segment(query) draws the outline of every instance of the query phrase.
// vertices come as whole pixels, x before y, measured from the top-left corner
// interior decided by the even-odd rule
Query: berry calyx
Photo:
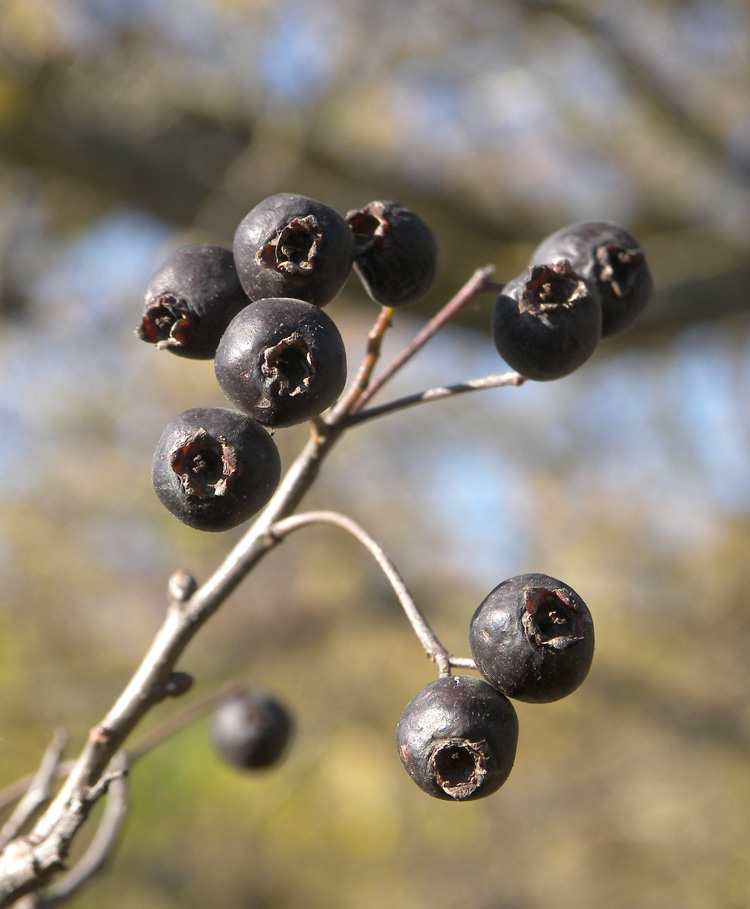
[[[319,307],[305,301],[286,298],[258,300],[238,314],[226,330],[216,354],[215,371],[219,385],[230,400],[264,425],[275,427],[288,426],[311,418],[329,407],[340,395],[346,382],[347,368],[345,345],[335,324]]]
[[[372,201],[362,209],[348,212],[346,218],[354,237],[354,267],[370,297],[382,305],[396,307],[415,302],[423,297],[431,287],[437,274],[440,260],[438,242],[431,228],[412,210],[395,201]]]
[[[429,795],[442,800],[466,801],[485,797],[500,788],[510,773],[515,757],[518,735],[518,723],[515,711],[509,700],[481,679],[467,676],[449,676],[437,679],[420,691],[408,704],[399,720],[396,736],[398,753],[406,770],[417,785]]]
[[[601,336],[601,308],[598,299],[584,280],[566,260],[548,265],[534,265],[505,285],[493,308],[491,330],[496,348],[508,365],[526,378],[537,381],[555,380],[569,374],[583,364],[595,351]]]
[[[164,506],[182,522],[196,529],[215,531],[227,530],[242,523],[262,508],[273,493],[280,479],[280,458],[275,443],[266,430],[248,415],[221,408],[196,408],[178,415],[168,424],[156,448],[152,468],[152,481],[157,495]]]
[[[250,300],[274,297],[290,297],[304,300],[320,307],[324,306],[338,294],[350,273],[354,252],[354,242],[345,220],[328,206],[302,195],[291,193],[281,193],[266,198],[248,213],[236,230],[233,247],[239,278]]]
[[[205,244],[195,244],[180,248],[170,255],[148,281],[144,294],[144,306],[142,320],[135,333],[140,339],[180,356],[197,359],[209,359],[213,357],[222,334],[233,317],[249,302],[237,274],[232,253],[222,247]]]
[[[652,293],[653,283],[643,250],[634,237],[618,224],[610,221],[584,221],[564,227],[543,240],[531,256],[531,265],[568,260],[576,271],[596,289],[602,308],[602,337],[606,338],[621,333],[629,328],[648,303]]]
[[[588,607],[574,590],[560,581],[544,574],[533,573],[514,577],[497,586],[478,607],[471,621],[469,639],[472,656],[481,675],[495,688],[509,697],[532,702],[551,702],[570,694],[583,682],[591,666],[594,650],[594,626]]]

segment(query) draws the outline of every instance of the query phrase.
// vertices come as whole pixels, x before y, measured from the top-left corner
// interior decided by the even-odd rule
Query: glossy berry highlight
[[[582,365],[594,353],[601,336],[601,308],[598,299],[583,278],[565,261],[548,265],[535,265],[506,285],[494,304],[491,326],[493,340],[500,355],[510,367],[526,378],[537,381],[550,381],[566,376]]]
[[[518,735],[518,720],[513,706],[507,698],[481,679],[467,676],[450,676],[439,678],[424,688],[410,701],[399,720],[396,736],[398,753],[410,777],[427,794],[442,800],[467,801],[485,797],[500,788],[510,773],[515,758]]]
[[[649,302],[653,287],[652,277],[643,250],[634,237],[618,224],[608,221],[586,221],[567,226],[547,237],[532,254],[531,264],[545,264],[567,260],[576,271],[596,289],[602,308],[602,337],[609,337],[621,333],[630,327]]]
[[[244,689],[227,697],[213,710],[210,721],[210,734],[213,745],[220,757],[228,764],[242,770],[267,768],[279,762],[287,748],[293,729],[292,719],[286,709],[276,700],[266,693],[258,690]]]
[[[425,296],[435,280],[440,264],[439,246],[433,230],[412,210],[394,201],[373,201],[362,209],[348,212],[346,218],[354,237],[354,267],[370,297],[381,305],[396,307],[415,302]]]
[[[224,531],[241,524],[261,509],[271,497],[280,479],[280,458],[274,441],[262,426],[246,414],[223,408],[197,408],[180,413],[168,424],[156,448],[152,468],[152,482],[159,500],[174,516],[192,528],[208,531]]]
[[[566,696],[578,688],[589,672],[594,652],[594,626],[588,607],[572,588],[545,574],[525,574],[507,580],[494,589],[477,609],[471,621],[469,639],[472,656],[480,673],[489,684],[509,697],[530,702],[551,702]]]
[[[144,304],[141,324],[136,329],[136,335],[144,341],[183,357],[198,359],[209,359],[213,357],[222,334],[233,317],[249,302],[238,277],[232,253],[223,247],[206,244],[195,244],[180,248],[170,255],[149,279],[144,292]]]
[[[301,299],[320,307],[324,306],[338,294],[350,273],[354,254],[354,241],[346,221],[330,207],[305,196],[291,193],[280,193],[263,200],[246,215],[236,230],[233,248],[239,278],[248,297],[253,301],[273,297],[287,297]]]
[[[327,314],[313,304],[301,300],[280,298],[262,300],[250,305],[235,317],[222,338],[215,359],[215,372],[220,386],[230,400],[260,422],[271,427],[289,426],[311,418],[329,407],[339,396],[344,387],[347,373],[346,350],[336,325]]]

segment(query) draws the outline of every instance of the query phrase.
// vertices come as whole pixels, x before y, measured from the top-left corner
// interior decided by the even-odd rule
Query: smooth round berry
[[[233,247],[239,278],[249,298],[255,300],[273,297],[288,297],[302,299],[321,307],[331,301],[343,287],[351,269],[354,251],[354,241],[345,220],[331,208],[306,196],[290,193],[281,193],[266,198],[248,213],[237,228]]]
[[[348,212],[346,218],[354,237],[354,267],[370,297],[376,302],[386,306],[397,307],[419,300],[428,292],[436,277],[440,261],[438,242],[431,228],[413,211],[393,201],[373,201],[362,209]]]
[[[210,733],[212,742],[217,752],[225,762],[240,769],[259,769],[268,767],[278,762],[286,749],[293,729],[291,717],[279,702],[263,691],[244,689],[230,695],[214,708],[210,721]]]
[[[594,626],[588,607],[576,592],[560,581],[539,573],[518,576],[505,581],[493,590],[479,606],[471,621],[469,637],[472,656],[481,675],[495,688],[509,697],[528,702],[548,702],[557,700],[571,693],[583,682],[591,666],[594,650]]]
[[[407,705],[398,724],[396,736],[398,752],[406,770],[420,788],[433,797],[446,800],[466,801],[487,796],[502,786],[511,771],[515,757],[518,735],[518,723],[515,711],[509,700],[481,679],[467,676],[440,677],[420,691]]]
[[[271,427],[289,426],[311,418],[329,407],[339,396],[345,385],[347,369],[345,346],[336,325],[327,314],[315,305],[301,300],[279,298],[261,300],[246,307],[231,322],[220,343],[215,360],[215,372],[220,386],[230,400],[260,422]]]
[[[142,322],[136,329],[137,336],[145,341],[184,357],[198,359],[209,359],[213,357],[222,334],[233,317],[249,302],[238,277],[232,253],[223,247],[204,244],[196,244],[180,248],[170,255],[148,281],[145,289]]]
[[[531,256],[531,264],[546,264],[567,259],[576,271],[593,285],[599,296],[602,308],[602,337],[609,337],[628,329],[647,304],[653,289],[651,274],[642,249],[636,240],[620,225],[609,221],[586,221],[564,227],[543,240]]]
[[[494,305],[491,326],[492,336],[497,350],[509,366],[526,378],[537,381],[555,380],[569,374],[583,364],[594,352],[601,337],[601,308],[598,299],[589,286],[566,262],[547,265],[535,265],[505,285]]]
[[[152,482],[157,495],[164,506],[182,522],[193,528],[208,531],[223,531],[241,524],[261,509],[271,497],[279,481],[281,468],[278,450],[269,433],[256,421],[246,414],[223,408],[197,408],[180,413],[168,424],[156,448],[152,468]]]

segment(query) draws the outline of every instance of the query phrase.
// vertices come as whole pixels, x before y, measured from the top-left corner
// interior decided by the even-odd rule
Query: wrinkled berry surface
[[[355,256],[354,267],[370,297],[382,305],[397,307],[419,300],[428,292],[436,277],[440,262],[438,242],[431,228],[415,213],[408,208],[394,201],[373,201],[360,210],[349,211],[346,218],[355,240]]]
[[[601,337],[601,305],[588,284],[564,261],[550,265],[536,265],[506,284],[495,303],[492,314],[491,331],[496,348],[508,365],[526,378],[537,381],[550,381],[566,376],[587,361],[595,350]]]
[[[280,479],[280,458],[275,443],[266,430],[248,415],[224,408],[196,408],[179,414],[168,424],[156,448],[152,468],[152,482],[158,498],[169,511],[184,523],[196,529],[211,531],[227,530],[242,523],[262,508],[272,495]]]
[[[653,289],[652,277],[643,251],[637,241],[621,225],[608,221],[586,221],[567,226],[547,237],[532,254],[531,264],[544,264],[564,260],[570,261],[572,267],[594,286],[599,296],[602,308],[602,337],[609,337],[620,333],[629,328],[648,303]]]
[[[222,334],[231,320],[249,301],[243,289],[236,271],[233,254],[223,247],[206,244],[196,244],[180,248],[170,255],[148,281],[144,293],[143,319],[135,331],[139,338],[180,356],[197,359],[209,359],[213,357]]]
[[[276,700],[266,693],[258,690],[244,689],[226,698],[213,710],[210,721],[210,733],[212,742],[217,752],[226,763],[240,769],[259,769],[268,767],[278,762],[284,754],[293,730],[293,723],[286,709]]]
[[[235,317],[222,338],[215,359],[215,370],[218,382],[229,399],[260,422],[271,427],[286,426],[304,421],[322,412],[337,399],[345,385],[347,370],[345,345],[335,324],[319,307],[301,300],[281,298],[262,300],[248,306]]]
[[[419,692],[407,705],[398,724],[396,738],[398,752],[406,770],[417,785],[432,797],[445,800],[466,801],[485,797],[500,788],[510,773],[515,757],[518,735],[518,723],[514,707],[507,698],[481,679],[467,676],[450,676],[437,679]]]
[[[353,238],[344,218],[329,207],[305,196],[291,193],[281,193],[266,198],[247,214],[236,230],[233,247],[238,275],[248,297],[253,301],[271,297],[287,297],[301,299],[321,307],[331,301],[341,290],[351,270],[354,252]]]
[[[492,686],[509,697],[531,702],[547,702],[557,700],[571,693],[583,682],[591,666],[594,650],[594,626],[588,607],[573,589],[548,575],[535,573],[518,576],[505,581],[493,590],[479,606],[471,621],[469,638],[472,655],[480,673]]]

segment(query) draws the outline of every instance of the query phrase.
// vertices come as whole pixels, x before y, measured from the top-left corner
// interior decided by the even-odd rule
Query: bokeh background
[[[358,546],[333,528],[302,530],[261,565],[190,647],[183,665],[198,681],[186,704],[234,678],[273,691],[297,716],[296,740],[282,768],[242,778],[214,759],[202,720],[171,739],[133,769],[131,817],[114,863],[72,903],[80,907],[275,907],[482,909],[697,909],[750,906],[750,319],[750,4],[741,0],[308,0],[2,0],[0,27],[0,786],[33,769],[57,725],[69,729],[73,752],[125,683],[162,619],[167,576],[178,567],[205,578],[237,537],[189,531],[163,511],[150,487],[150,456],[167,420],[186,407],[224,403],[209,365],[160,354],[133,338],[144,283],[167,253],[189,241],[230,244],[235,226],[248,209],[273,191],[300,191],[345,212],[380,197],[411,204],[433,227],[444,251],[441,279],[421,306],[398,314],[384,351],[390,357],[478,266],[494,263],[501,281],[519,273],[542,236],[573,220],[604,217],[626,224],[645,246],[658,288],[651,309],[628,336],[605,343],[590,362],[565,381],[461,397],[361,427],[338,446],[305,504],[346,510],[382,541],[447,647],[467,656],[467,624],[478,603],[501,580],[524,571],[544,571],[573,585],[589,603],[597,625],[597,654],[590,677],[577,693],[556,705],[521,705],[517,766],[498,795],[469,806],[434,802],[417,790],[400,767],[392,737],[402,707],[433,675],[383,579]],[[428,347],[395,382],[390,396],[502,370],[488,334],[489,298]],[[376,310],[353,278],[327,311],[341,327],[355,368]],[[305,427],[276,434],[286,465],[305,440]],[[181,704],[156,710],[144,730]]]

